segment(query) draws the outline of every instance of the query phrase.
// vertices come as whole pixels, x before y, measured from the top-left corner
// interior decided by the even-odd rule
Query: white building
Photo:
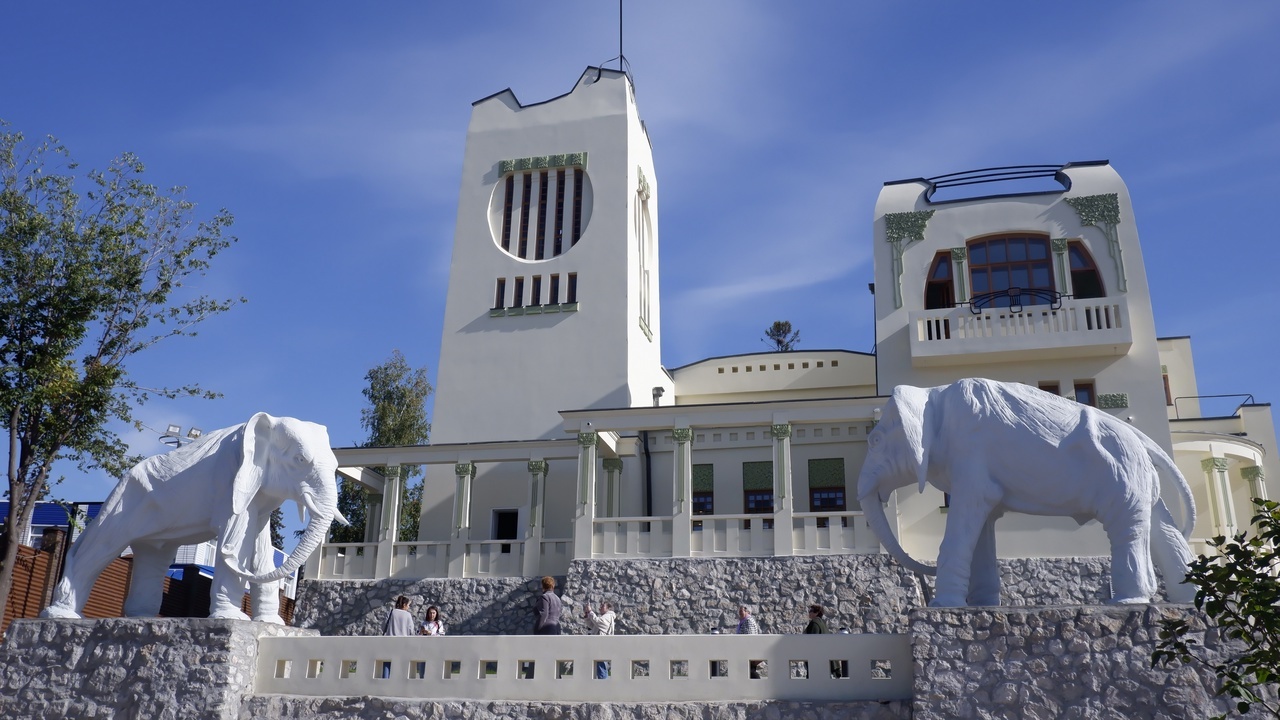
[[[475,102],[467,138],[442,342],[432,446],[337,449],[344,474],[397,499],[398,472],[372,473],[369,467],[428,464],[419,541],[394,543],[396,501],[378,507],[364,544],[328,545],[313,557],[308,577],[324,579],[560,574],[571,559],[880,552],[857,507],[855,483],[878,410],[895,384],[936,385],[972,376],[1027,383],[1104,409],[1132,423],[1174,453],[1200,508],[1196,539],[1233,531],[1248,523],[1250,496],[1268,495],[1266,478],[1278,478],[1270,407],[1249,401],[1225,417],[1202,418],[1188,339],[1158,339],[1134,212],[1124,182],[1106,162],[990,169],[885,184],[873,220],[876,355],[835,349],[717,357],[669,371],[662,366],[658,281],[658,173],[630,78],[617,71],[589,67],[567,95],[525,106],[508,90]],[[997,546],[1003,556],[1107,555],[1106,537],[1096,523],[1009,514],[998,525]],[[931,489],[920,495],[903,490],[891,505],[905,547],[920,559],[934,559],[945,522],[945,497]]]

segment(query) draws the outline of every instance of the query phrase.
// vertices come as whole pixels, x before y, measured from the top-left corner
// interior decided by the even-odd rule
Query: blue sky
[[[872,349],[870,249],[873,205],[882,182],[993,166],[1110,159],[1131,191],[1161,335],[1193,335],[1201,393],[1252,392],[1259,402],[1280,402],[1276,371],[1280,246],[1272,216],[1280,181],[1280,6],[1274,2],[986,3],[651,1],[626,8],[625,48],[652,140],[659,183],[664,363],[673,368],[709,356],[761,350],[764,327],[787,318],[802,332],[801,348]],[[158,186],[185,185],[206,216],[222,206],[235,213],[238,244],[219,258],[203,288],[215,296],[246,296],[250,302],[205,324],[198,337],[163,344],[132,363],[134,377],[151,385],[197,381],[226,395],[219,401],[154,402],[138,412],[149,426],[231,426],[259,410],[322,422],[337,446],[360,443],[363,375],[397,348],[434,378],[470,102],[509,87],[527,104],[567,92],[585,68],[617,56],[617,5],[612,2],[71,3],[54,1],[6,7],[0,116],[30,136],[56,134],[84,166],[100,167],[121,150],[138,153]],[[114,481],[75,475],[54,492],[72,501],[102,498]],[[127,434],[139,453],[164,450],[151,434]]]

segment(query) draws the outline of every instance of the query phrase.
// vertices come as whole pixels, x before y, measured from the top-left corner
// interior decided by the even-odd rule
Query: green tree
[[[205,274],[213,258],[236,240],[223,232],[233,223],[225,209],[202,223],[193,219],[195,205],[184,198],[184,188],[161,191],[143,179],[144,165],[132,154],[119,155],[103,170],[80,173],[68,150],[52,137],[33,145],[0,120],[0,422],[7,433],[9,514],[5,524],[12,538],[26,533],[36,504],[61,477],[52,477],[56,461],[71,460],[83,471],[98,467],[117,477],[136,459],[127,457],[126,444],[106,426],[112,421],[133,422],[132,409],[153,397],[217,397],[195,385],[152,389],[137,383],[128,373],[129,359],[168,338],[195,335],[196,324],[233,306],[237,300],[217,300],[193,293],[185,285]],[[8,543],[0,561],[0,607],[7,603],[18,543]]]
[[[364,447],[386,447],[424,444],[429,441],[430,425],[427,417],[425,404],[433,389],[428,380],[426,368],[411,369],[398,348],[386,362],[371,369],[365,377],[368,384],[363,392],[368,404],[361,412],[361,426],[370,433]],[[338,508],[351,523],[349,527],[335,526],[331,534],[331,542],[360,542],[364,541],[367,491],[355,482],[344,480],[339,489]],[[401,511],[398,540],[408,542],[417,538],[422,490],[421,480],[411,486],[410,481],[421,473],[420,466],[402,466],[401,471],[402,482]]]
[[[270,524],[271,540],[273,547],[279,548],[283,548],[284,544],[283,530],[284,526],[283,513],[281,508],[277,507],[270,515]]]
[[[1153,666],[1177,661],[1210,668],[1220,680],[1219,693],[1235,699],[1237,711],[1244,715],[1255,705],[1263,707],[1272,717],[1280,717],[1280,704],[1273,694],[1267,696],[1260,692],[1262,685],[1274,687],[1280,676],[1280,604],[1280,554],[1276,551],[1280,538],[1280,503],[1254,498],[1257,514],[1252,518],[1253,535],[1243,532],[1230,539],[1220,536],[1210,541],[1217,554],[1201,556],[1191,563],[1186,581],[1198,587],[1194,603],[1237,649],[1222,656],[1213,657],[1204,652],[1202,641],[1194,637],[1204,628],[1190,618],[1164,619],[1158,644],[1152,658]]]
[[[771,345],[777,352],[785,352],[794,350],[800,339],[800,331],[793,331],[790,321],[775,321],[766,331],[765,337],[761,340],[767,345]]]

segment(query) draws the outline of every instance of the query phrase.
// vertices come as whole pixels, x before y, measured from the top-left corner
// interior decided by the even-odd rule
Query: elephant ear
[[[930,394],[929,389],[905,385],[894,387],[893,399],[901,420],[906,443],[916,469],[920,492],[925,488],[928,469],[930,447],[937,432],[933,422],[935,414],[930,407]]]
[[[257,413],[246,423],[243,433],[241,462],[233,482],[232,491],[232,507],[233,519],[244,515],[251,501],[261,489],[264,483],[271,446],[271,431],[276,419],[265,413]]]

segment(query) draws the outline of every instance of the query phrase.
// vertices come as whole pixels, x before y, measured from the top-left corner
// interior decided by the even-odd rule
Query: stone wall
[[[333,698],[308,698],[281,696],[246,697],[241,717],[310,720],[507,720],[511,718],[528,718],[534,720],[768,720],[905,720],[911,719],[910,702],[890,702],[806,703],[800,702],[704,703],[525,703],[494,701],[460,702],[359,697]]]
[[[932,578],[922,588],[921,579],[881,553],[792,557],[573,561],[564,577],[557,578],[559,591],[566,604],[565,633],[587,632],[579,619],[583,602],[611,601],[620,612],[619,631],[626,633],[698,633],[735,626],[737,604],[749,604],[765,632],[799,632],[807,620],[806,609],[811,602],[825,605],[832,630],[844,626],[855,632],[906,632],[909,612],[931,596]],[[411,597],[411,612],[420,618],[429,604],[438,606],[451,634],[520,634],[530,632],[532,607],[540,588],[537,578],[469,578],[459,579],[348,581],[303,581],[300,585],[294,624],[330,635],[378,635],[397,594]],[[1109,559],[1085,558],[1001,560],[1005,605],[1099,604],[1109,598]]]
[[[257,658],[257,638],[263,635],[309,635],[315,632],[245,621],[196,619],[121,618],[101,620],[15,620],[0,648],[0,716],[9,720],[109,717],[229,719],[239,718],[242,696],[252,691]]]
[[[1137,717],[1165,720],[1203,718],[1228,711],[1231,703],[1215,696],[1216,678],[1201,666],[1151,667],[1161,618],[1191,616],[1196,638],[1210,656],[1221,657],[1228,648],[1215,630],[1207,629],[1203,617],[1188,606],[1140,605],[1042,608],[924,609],[912,612],[911,629],[915,666],[913,714],[914,720],[1080,718],[1120,720]]]

